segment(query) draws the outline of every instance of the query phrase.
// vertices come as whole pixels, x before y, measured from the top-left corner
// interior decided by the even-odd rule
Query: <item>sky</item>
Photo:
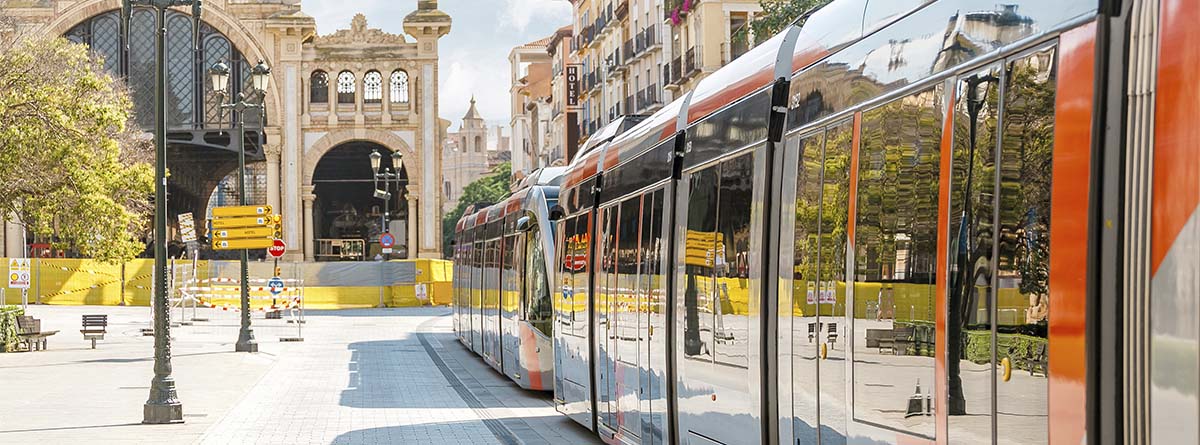
[[[450,34],[442,38],[440,44],[440,116],[452,122],[452,130],[457,129],[468,108],[472,94],[476,97],[479,111],[491,125],[507,125],[510,119],[510,99],[511,71],[507,56],[513,47],[549,36],[557,29],[571,22],[571,4],[566,0],[439,0],[439,9],[450,15],[453,21]],[[355,13],[365,13],[369,27],[403,35],[403,17],[416,9],[417,0],[302,0],[302,10],[316,19],[318,34],[326,35],[348,27]]]

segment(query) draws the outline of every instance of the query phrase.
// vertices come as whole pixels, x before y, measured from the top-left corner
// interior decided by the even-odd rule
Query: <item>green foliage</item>
[[[744,42],[752,31],[755,36],[758,42],[766,40],[782,31],[805,13],[828,4],[831,0],[759,0],[763,11],[756,14],[754,20],[749,22],[748,26],[735,31],[733,38]]]
[[[1036,359],[1039,346],[1047,344],[1049,340],[1045,338],[1020,334],[999,333],[997,338],[996,351],[997,360],[1008,357],[1014,370],[1022,370],[1029,371]],[[977,364],[985,364],[991,362],[991,332],[986,330],[966,330],[966,346],[964,350],[967,360]],[[1040,367],[1036,372],[1045,372]]]
[[[145,232],[151,210],[149,198],[153,190],[153,167],[147,162],[152,155],[148,143],[131,124],[133,105],[122,82],[103,71],[101,61],[91,58],[87,47],[56,39],[22,39],[0,53],[0,214],[10,215],[34,234],[55,240],[59,247],[76,249],[82,255],[110,263],[133,258],[144,246],[137,240]]]
[[[451,243],[454,237],[454,231],[457,223],[469,206],[476,205],[476,209],[494,204],[508,197],[510,193],[511,173],[511,164],[506,162],[496,167],[490,175],[481,178],[469,184],[465,187],[456,207],[443,216],[442,227],[444,256],[450,259],[452,255],[452,248]]]
[[[17,331],[17,318],[24,315],[23,309],[17,306],[0,306],[0,352],[12,352],[16,350],[18,338]]]

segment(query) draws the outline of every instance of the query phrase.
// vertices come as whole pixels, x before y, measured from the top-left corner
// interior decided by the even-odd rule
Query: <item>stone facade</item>
[[[415,11],[404,18],[404,36],[371,28],[363,14],[354,17],[351,27],[321,36],[314,18],[304,13],[300,0],[206,0],[201,19],[247,61],[264,60],[272,69],[270,88],[265,94],[266,124],[262,130],[264,144],[251,160],[266,163],[266,202],[284,216],[284,237],[292,260],[317,260],[319,239],[329,237],[322,213],[341,196],[322,197],[324,171],[362,170],[366,177],[353,180],[370,185],[368,159],[348,156],[353,149],[403,153],[407,192],[393,202],[394,215],[404,215],[405,234],[396,233],[401,245],[417,247],[406,252],[409,257],[441,257],[441,147],[445,132],[442,120],[438,119],[438,83],[439,39],[451,30],[451,18],[437,8],[437,0],[419,0]],[[9,0],[5,13],[17,17],[19,31],[60,36],[93,18],[121,9],[121,0]],[[229,174],[230,169],[188,172],[188,166],[173,166],[171,178],[198,176],[187,184],[175,185],[181,195],[194,194],[196,203],[172,209],[177,213],[206,211],[211,186]],[[194,125],[201,134],[197,141],[220,129]],[[368,188],[357,202],[366,209],[372,191]],[[214,154],[228,154],[219,147],[208,147]],[[370,244],[372,234],[364,230],[361,236]],[[183,145],[171,139],[173,150]],[[190,13],[190,8],[179,8],[180,13]]]
[[[443,176],[442,193],[444,197],[443,210],[447,212],[456,207],[465,187],[472,182],[488,174],[492,166],[490,160],[493,150],[489,150],[488,143],[489,137],[487,124],[476,108],[476,100],[472,97],[469,109],[461,122],[459,131],[447,135],[442,154]]]

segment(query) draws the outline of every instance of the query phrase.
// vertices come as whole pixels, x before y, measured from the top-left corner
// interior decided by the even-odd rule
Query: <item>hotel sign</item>
[[[565,67],[566,79],[566,106],[569,108],[575,108],[579,106],[579,97],[581,92],[580,71],[580,65],[570,64]]]

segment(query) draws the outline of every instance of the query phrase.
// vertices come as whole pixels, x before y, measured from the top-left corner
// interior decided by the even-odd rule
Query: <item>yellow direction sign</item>
[[[258,217],[235,217],[212,219],[212,229],[248,228],[246,227],[273,227],[278,226],[280,219],[278,215],[269,215]]]
[[[217,207],[213,209],[212,214],[214,218],[244,217],[270,215],[273,209],[268,205],[262,206],[243,206],[221,207]]]
[[[214,239],[212,247],[216,250],[254,249],[264,249],[272,246],[274,243],[274,238],[263,238],[259,239],[232,239],[218,240]]]
[[[276,233],[275,228],[264,226],[262,227],[257,227],[230,229],[219,229],[214,231],[214,238],[227,239],[252,238],[273,238]]]

